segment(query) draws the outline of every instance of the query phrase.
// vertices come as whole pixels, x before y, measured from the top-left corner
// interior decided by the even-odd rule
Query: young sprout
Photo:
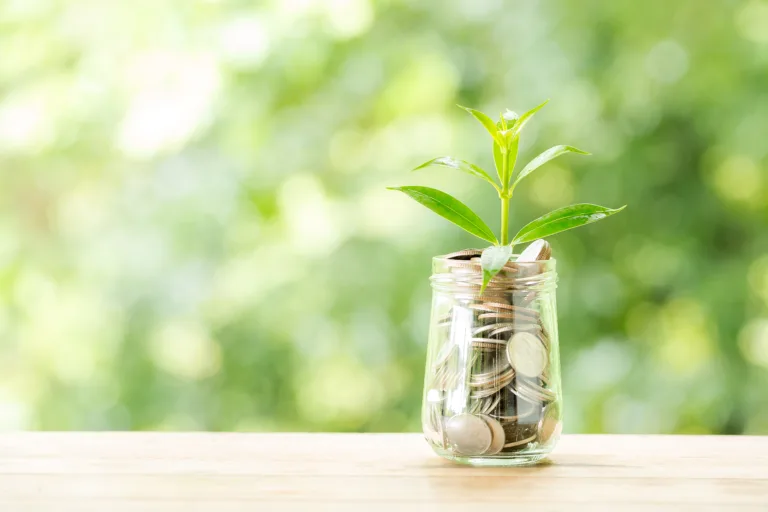
[[[493,244],[482,252],[481,261],[483,272],[483,291],[488,283],[510,259],[515,245],[546,237],[570,229],[595,222],[620,211],[627,205],[614,209],[592,204],[577,204],[554,210],[523,226],[510,241],[508,235],[509,203],[517,186],[522,180],[544,164],[566,153],[590,154],[572,146],[560,145],[550,148],[533,159],[514,177],[514,170],[518,154],[519,137],[523,128],[536,112],[545,106],[545,102],[519,116],[514,112],[508,110],[500,115],[500,120],[496,123],[487,115],[477,110],[461,106],[482,124],[493,139],[493,156],[498,178],[498,182],[479,166],[453,157],[436,158],[418,166],[414,170],[432,166],[441,166],[456,169],[486,181],[496,190],[501,203],[501,230],[499,239],[483,220],[467,206],[452,196],[436,189],[419,186],[389,187],[393,190],[398,190],[475,236]]]

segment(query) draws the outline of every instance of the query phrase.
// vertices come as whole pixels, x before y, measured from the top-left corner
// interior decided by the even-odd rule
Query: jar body
[[[434,258],[432,279],[433,294],[422,412],[422,425],[426,439],[438,454],[453,461],[475,465],[504,466],[533,464],[552,451],[560,435],[562,423],[562,401],[555,292],[556,284],[555,260],[521,263],[509,262],[480,295],[482,273],[479,262],[470,252],[458,256]]]

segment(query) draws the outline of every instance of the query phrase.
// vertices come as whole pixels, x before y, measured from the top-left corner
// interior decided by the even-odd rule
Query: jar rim
[[[518,262],[511,260],[491,281],[495,286],[505,290],[546,290],[555,288],[557,281],[556,260],[552,258],[545,260]],[[460,291],[461,287],[479,288],[483,281],[483,275],[478,262],[465,259],[456,259],[456,253],[445,255],[435,256],[432,260],[432,275],[430,279],[433,289],[442,289],[446,291]]]
[[[463,261],[454,259],[456,258],[447,258],[452,254],[447,254],[443,255],[437,255],[432,258],[434,264],[435,263],[448,261]],[[537,263],[541,263],[552,262],[554,265],[556,262],[556,258],[550,258],[543,260],[532,260],[523,262],[511,261],[513,263],[520,264]],[[510,255],[510,260],[519,258],[521,254],[514,253]],[[465,261],[469,261],[467,260],[462,260]]]

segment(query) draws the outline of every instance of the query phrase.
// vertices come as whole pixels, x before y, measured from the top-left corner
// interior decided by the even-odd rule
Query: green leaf
[[[482,252],[480,260],[483,272],[483,282],[481,288],[481,295],[490,281],[496,275],[509,260],[512,254],[512,247],[509,245],[493,246],[487,248]]]
[[[497,124],[498,131],[504,131],[513,126],[520,116],[513,111],[508,109],[500,115],[501,119]],[[503,182],[502,171],[503,162],[502,155],[498,142],[494,141],[493,150],[494,162],[499,180]],[[509,160],[510,180],[517,156],[517,142],[515,142],[513,146],[508,145]]]
[[[566,153],[570,152],[585,155],[591,154],[571,146],[563,145],[558,145],[547,150],[537,156],[526,165],[517,177],[512,187],[514,188],[519,182],[529,174],[544,164]]]
[[[576,204],[553,211],[531,222],[522,228],[513,238],[512,245],[531,241],[549,236],[570,229],[595,222],[623,210],[626,206],[616,209],[607,208],[602,206],[591,204]]]
[[[499,131],[503,131],[513,126],[515,122],[519,119],[519,115],[513,111],[507,109],[504,113],[500,114],[500,121],[496,123],[497,127]]]
[[[515,139],[509,146],[507,150],[508,152],[508,165],[509,175],[508,182],[511,181],[512,176],[518,154],[518,143],[519,139]],[[494,141],[493,148],[493,153],[495,166],[500,180],[503,184],[504,179],[502,175],[503,173],[502,167],[503,165],[503,156],[497,143]]]
[[[508,146],[508,182],[511,181],[518,154],[519,137],[516,137]]]
[[[503,138],[500,134],[498,128],[496,124],[490,117],[483,113],[477,110],[459,105],[457,105],[461,108],[465,110],[475,117],[486,129],[491,136],[501,145],[505,143]]]
[[[499,180],[499,181],[503,183],[503,157],[498,143],[495,140],[493,143],[493,154],[495,166]]]
[[[534,114],[546,105],[549,101],[548,99],[539,105],[521,115],[514,125],[510,129],[507,138],[508,142],[512,143],[511,142],[519,137],[520,133],[527,122],[532,118]]]
[[[508,127],[511,127],[518,120],[520,116],[515,112],[508,109],[502,114],[502,116],[506,122]]]
[[[475,236],[495,244],[498,242],[494,234],[484,221],[467,206],[448,194],[432,188],[419,186],[405,186],[403,187],[387,187],[391,190],[397,190],[406,194],[421,204]]]
[[[475,165],[465,161],[448,156],[433,159],[413,169],[414,171],[431,166],[441,166],[459,170],[466,173],[482,179],[489,183],[498,191],[499,189],[495,182],[487,172],[481,168]]]

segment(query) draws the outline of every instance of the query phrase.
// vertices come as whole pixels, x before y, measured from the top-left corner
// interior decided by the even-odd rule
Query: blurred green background
[[[498,200],[481,181],[447,170],[407,171],[431,157],[450,155],[493,169],[488,135],[456,102],[497,114],[506,107],[520,112],[551,99],[524,131],[520,158],[527,159],[554,144],[571,144],[594,153],[591,157],[562,156],[519,186],[511,211],[511,231],[549,210],[576,201],[628,207],[620,216],[551,239],[560,269],[560,328],[567,432],[768,433],[768,1],[756,0],[611,2],[583,0],[537,1],[275,0],[271,2],[2,0],[0,15],[0,429],[136,429],[418,431],[430,294],[430,256],[478,245],[478,241],[386,186],[417,184],[441,187],[469,204],[498,230]]]

